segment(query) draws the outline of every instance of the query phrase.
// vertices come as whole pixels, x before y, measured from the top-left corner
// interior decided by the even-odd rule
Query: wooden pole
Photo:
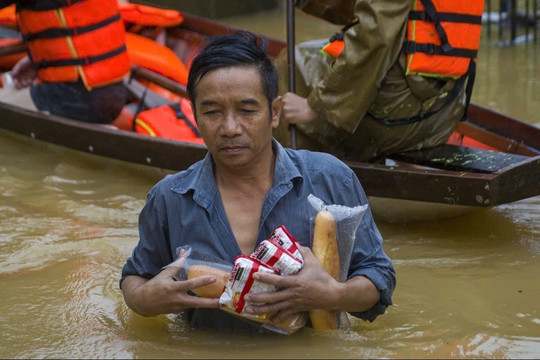
[[[24,52],[27,50],[27,45],[24,43],[19,43],[17,44],[1,46],[0,49],[0,56],[6,56],[19,53]]]
[[[287,43],[288,65],[288,84],[289,92],[295,92],[295,37],[294,0],[287,0]],[[292,149],[296,149],[296,127],[293,123],[289,125],[290,137],[290,145]]]

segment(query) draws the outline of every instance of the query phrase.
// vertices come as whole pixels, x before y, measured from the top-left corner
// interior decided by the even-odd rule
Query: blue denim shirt
[[[150,279],[159,273],[162,268],[175,260],[178,247],[189,245],[193,252],[207,255],[211,261],[212,257],[233,265],[235,257],[242,254],[227,220],[213,173],[213,161],[210,154],[186,170],[173,175],[168,175],[151,189],[139,218],[139,229],[140,239],[131,256],[123,267],[120,283],[126,276],[137,275]],[[269,237],[270,233],[278,226],[285,225],[289,232],[304,246],[311,246],[310,206],[307,195],[312,194],[327,204],[336,204],[353,207],[367,203],[367,198],[356,176],[348,166],[330,154],[284,148],[274,139],[273,146],[276,156],[274,182],[264,201],[256,246]],[[395,287],[395,272],[391,261],[382,248],[382,237],[368,208],[358,228],[350,262],[348,278],[362,274],[369,278],[381,292],[380,302],[368,311],[352,315],[371,321],[384,312],[387,306],[392,304],[391,297]],[[215,322],[217,313],[208,309],[198,309],[194,326],[199,327]],[[220,319],[218,327],[222,327],[224,320]],[[220,310],[221,315],[232,316]],[[205,311],[212,315],[204,316]]]

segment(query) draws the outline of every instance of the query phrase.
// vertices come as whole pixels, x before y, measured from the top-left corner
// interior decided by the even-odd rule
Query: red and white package
[[[243,309],[253,303],[245,301],[244,296],[248,293],[273,292],[277,290],[276,286],[258,281],[253,278],[253,274],[257,272],[264,272],[274,274],[279,274],[278,270],[246,255],[240,255],[235,260],[235,264],[225,288],[219,300],[220,305],[224,306],[242,316],[257,321],[268,321],[270,314],[250,314],[243,312]]]
[[[263,241],[251,255],[251,257],[258,260],[267,265],[271,266],[280,271],[280,275],[291,275],[297,273],[303,267],[303,262],[288,251],[275,241],[271,239],[268,239]]]
[[[280,245],[303,263],[303,258],[298,249],[300,245],[294,236],[290,234],[284,225],[282,225],[274,229],[270,236],[270,239],[273,240]]]

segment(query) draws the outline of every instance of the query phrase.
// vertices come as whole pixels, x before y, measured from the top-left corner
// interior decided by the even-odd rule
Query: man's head
[[[187,93],[194,107],[194,111],[196,114],[195,101],[197,94],[197,86],[202,77],[211,71],[224,68],[237,66],[256,67],[257,71],[260,76],[263,89],[262,90],[268,100],[269,107],[278,94],[278,74],[276,68],[263,49],[264,44],[263,39],[247,31],[239,31],[233,34],[222,35],[210,38],[207,44],[204,48],[194,59],[190,67],[187,88]]]
[[[273,157],[272,142],[272,131],[278,126],[281,109],[281,97],[277,96],[278,86],[278,76],[274,65],[259,46],[256,37],[246,31],[214,38],[194,60],[191,66],[188,82],[188,92],[200,132],[216,164],[216,170],[225,169],[230,174],[232,169],[234,173],[245,171],[251,172],[255,169],[268,170]]]

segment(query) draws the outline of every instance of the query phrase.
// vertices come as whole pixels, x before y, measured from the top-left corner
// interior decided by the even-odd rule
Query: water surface
[[[137,241],[137,217],[149,189],[165,172],[80,153],[0,131],[0,333],[0,358],[401,358],[534,358],[540,354],[540,197],[446,219],[430,219],[419,223],[377,221],[385,240],[384,248],[395,263],[398,283],[394,298],[395,305],[373,323],[353,320],[351,331],[320,332],[304,329],[291,336],[226,333],[191,330],[173,316],[143,318],[130,311],[124,303],[118,285],[121,268]],[[484,38],[478,61],[479,68],[473,101],[538,125],[540,109],[539,45],[527,44],[503,48]],[[230,24],[285,38],[285,14],[275,11],[224,20]],[[328,35],[333,28],[321,23],[311,28],[311,19],[298,15],[299,41]]]

